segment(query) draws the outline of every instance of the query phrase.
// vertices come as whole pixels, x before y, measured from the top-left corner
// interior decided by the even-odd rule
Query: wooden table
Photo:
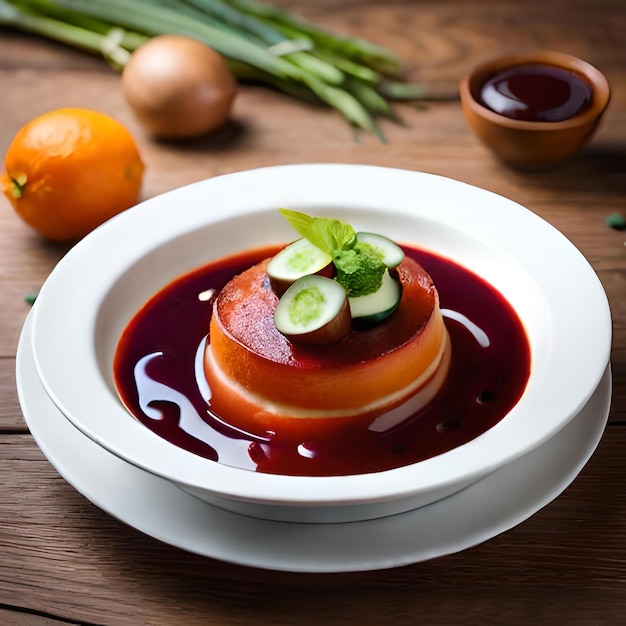
[[[37,290],[68,247],[43,242],[16,217],[4,197],[0,198],[0,523],[0,624],[268,624],[545,624],[592,625],[625,623],[626,609],[626,233],[608,228],[605,216],[626,209],[626,4],[618,0],[484,0],[480,3],[451,1],[304,0],[283,3],[320,23],[386,44],[407,61],[410,76],[441,95],[454,94],[460,77],[481,58],[515,47],[547,47],[583,57],[603,70],[614,88],[612,102],[593,141],[576,160],[549,174],[527,174],[514,171],[496,161],[466,128],[456,97],[396,108],[406,124],[382,123],[388,142],[354,134],[336,113],[303,105],[263,88],[241,87],[230,125],[213,136],[187,143],[154,143],[142,132],[122,100],[118,76],[97,58],[30,36],[0,29],[0,151],[3,155],[16,131],[36,114],[64,106],[84,106],[112,114],[128,126],[136,137],[148,168],[142,195],[147,198],[191,182],[228,172],[267,165],[306,162],[351,162],[400,167],[444,175],[494,191],[519,202],[557,227],[582,251],[600,277],[609,298],[614,324],[612,359],[614,390],[608,428],[593,458],[564,494],[521,525],[476,547],[446,557],[384,571],[321,575],[263,571],[196,556],[154,540],[108,516],[69,486],[45,459],[25,426],[15,390],[15,354],[20,329],[30,308],[23,297]]]

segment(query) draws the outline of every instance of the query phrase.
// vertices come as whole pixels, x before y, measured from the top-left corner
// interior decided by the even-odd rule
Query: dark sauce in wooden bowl
[[[496,113],[515,120],[538,122],[557,122],[569,119],[590,106],[592,98],[591,89],[587,82],[572,72],[555,66],[535,64],[526,64],[512,67],[496,74],[484,83],[480,92],[480,98],[483,104]]]
[[[501,294],[479,277],[457,264],[426,251],[406,246],[405,253],[416,260],[429,272],[437,287],[452,346],[452,365],[442,391],[427,407],[385,432],[374,432],[365,426],[355,427],[339,436],[330,435],[299,442],[283,440],[279,434],[251,435],[229,425],[228,416],[215,414],[211,409],[210,394],[203,377],[202,356],[210,320],[213,296],[234,275],[276,252],[277,248],[250,251],[211,263],[179,278],[159,292],[137,313],[123,333],[116,351],[114,375],[120,397],[133,415],[155,433],[177,446],[216,462],[266,473],[315,476],[361,474],[391,469],[417,462],[443,453],[472,440],[497,424],[517,402],[525,389],[530,369],[530,353],[526,335],[518,316]]]

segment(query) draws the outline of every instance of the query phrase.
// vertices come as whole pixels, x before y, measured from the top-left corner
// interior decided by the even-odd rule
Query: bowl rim
[[[506,54],[492,56],[483,60],[462,78],[460,84],[460,95],[462,103],[477,115],[497,126],[513,130],[538,132],[547,131],[563,131],[591,124],[602,115],[608,106],[611,96],[610,85],[605,75],[593,65],[582,59],[572,55],[556,51],[540,49],[514,51]],[[549,65],[572,71],[583,79],[592,89],[592,99],[591,106],[565,120],[552,122],[517,120],[498,114],[481,103],[477,96],[477,92],[487,79],[502,70],[525,64]]]
[[[60,261],[43,285],[33,310],[32,343],[35,365],[42,384],[52,401],[77,428],[116,456],[171,481],[230,499],[300,506],[345,505],[390,500],[443,489],[472,477],[477,479],[540,445],[563,427],[579,411],[595,390],[610,358],[611,320],[607,297],[597,276],[582,254],[558,230],[521,205],[483,189],[437,175],[376,166],[339,164],[301,164],[268,167],[218,176],[156,196],[115,217],[82,240]],[[523,398],[532,409],[533,432],[528,434],[521,400],[503,421],[479,437],[444,454],[419,463],[373,474],[332,477],[281,476],[258,473],[213,462],[175,447],[132,418],[102,380],[95,352],[95,321],[107,290],[131,265],[157,247],[204,227],[267,213],[259,207],[274,206],[344,208],[357,206],[375,211],[381,219],[390,210],[399,217],[427,216],[445,229],[478,227],[480,245],[494,245],[499,254],[522,257],[529,265],[525,267],[541,285],[557,313],[546,347],[547,359],[555,360],[568,379],[559,371],[558,380],[544,380],[545,368],[531,374],[531,383],[541,391],[541,402],[527,390]],[[74,376],[92,387],[77,394],[75,379],[59,365],[59,353],[71,364]],[[411,188],[425,193],[432,205],[415,202]],[[210,215],[204,207],[207,196],[220,203]],[[113,244],[117,253],[105,264],[99,263]],[[524,234],[532,233],[532,252],[525,243]],[[586,290],[587,297],[580,303],[580,289]],[[576,366],[582,354],[585,368]],[[570,346],[574,332],[577,336],[576,346]],[[545,321],[554,322],[552,309]],[[581,326],[589,331],[579,338]],[[198,258],[196,267],[208,262]]]

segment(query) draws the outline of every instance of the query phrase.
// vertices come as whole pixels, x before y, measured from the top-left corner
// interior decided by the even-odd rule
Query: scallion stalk
[[[389,50],[366,40],[354,37],[341,36],[296,18],[286,10],[258,0],[225,0],[230,4],[249,14],[270,20],[274,23],[292,27],[302,34],[306,35],[322,48],[329,50],[352,60],[359,62],[385,74],[399,76],[403,70],[401,61]]]
[[[225,57],[239,79],[263,83],[299,99],[324,103],[338,111],[351,125],[382,136],[374,118],[380,116],[393,117],[389,99],[423,99],[426,94],[420,87],[403,81],[400,76],[402,67],[397,57],[385,48],[359,38],[338,35],[296,17],[286,10],[258,0],[0,0],[0,23],[104,56],[113,67],[120,70],[134,50],[150,38],[162,34],[179,34],[203,41]]]

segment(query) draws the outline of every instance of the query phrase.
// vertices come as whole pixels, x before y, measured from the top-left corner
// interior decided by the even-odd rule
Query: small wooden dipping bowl
[[[610,100],[610,86],[605,76],[590,64],[576,57],[554,51],[535,50],[505,55],[483,62],[462,79],[460,86],[460,95],[464,117],[479,139],[502,161],[516,168],[526,170],[545,170],[556,166],[576,153],[592,135]],[[578,112],[561,121],[540,121],[515,119],[496,112],[487,106],[481,98],[481,91],[486,82],[505,70],[526,65],[545,66],[562,69],[580,79],[590,88],[591,101]]]

